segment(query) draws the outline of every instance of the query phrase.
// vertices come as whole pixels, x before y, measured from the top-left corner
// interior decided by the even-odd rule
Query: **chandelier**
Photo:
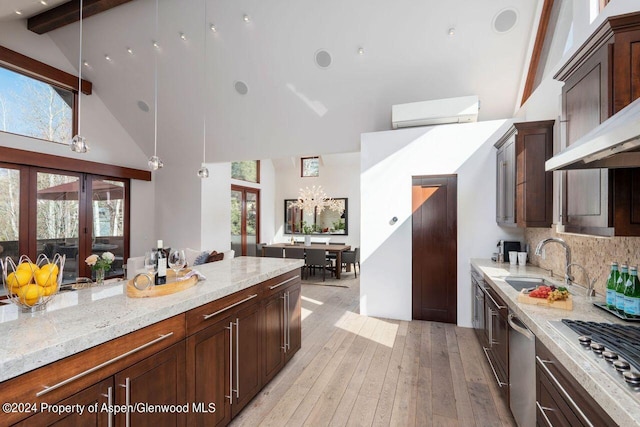
[[[292,205],[306,212],[314,212],[319,214],[326,208],[338,213],[342,215],[345,209],[344,200],[337,201],[327,196],[321,186],[313,186],[312,188],[306,187],[304,189],[300,189],[300,193],[297,201]]]

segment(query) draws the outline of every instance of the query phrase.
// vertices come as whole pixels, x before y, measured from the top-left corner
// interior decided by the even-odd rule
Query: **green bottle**
[[[611,262],[611,268],[610,273],[607,280],[606,293],[606,303],[608,308],[612,310],[616,308],[616,287],[617,281],[620,275],[617,262]]]
[[[638,280],[637,271],[637,267],[630,267],[630,274],[625,287],[624,300],[624,312],[627,317],[635,318],[640,316],[640,284]]]
[[[624,293],[626,285],[628,278],[628,266],[625,264],[621,264],[621,273],[617,281],[616,288],[616,310],[623,315],[624,311]]]

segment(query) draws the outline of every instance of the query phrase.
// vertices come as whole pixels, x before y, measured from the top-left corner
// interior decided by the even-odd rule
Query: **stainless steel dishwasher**
[[[509,393],[510,408],[518,427],[536,427],[536,381],[535,344],[535,336],[522,322],[516,315],[510,312],[508,316],[509,330],[509,380],[510,384]]]

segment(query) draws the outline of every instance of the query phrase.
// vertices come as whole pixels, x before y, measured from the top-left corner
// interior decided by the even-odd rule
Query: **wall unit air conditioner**
[[[392,106],[392,129],[408,127],[458,123],[476,122],[478,117],[479,101],[477,96],[459,97],[395,105]]]

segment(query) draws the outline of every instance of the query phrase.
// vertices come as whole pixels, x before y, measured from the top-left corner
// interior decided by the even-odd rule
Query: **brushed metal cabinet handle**
[[[229,326],[224,328],[229,330],[229,337],[230,341],[229,346],[229,395],[224,397],[229,399],[230,406],[233,404],[233,322],[229,322]]]
[[[125,382],[125,384],[120,384],[120,388],[121,387],[125,388],[125,403],[126,407],[125,418],[125,425],[126,427],[130,427],[130,416],[131,394],[131,381],[129,377],[126,377]]]
[[[239,318],[236,318],[236,338],[235,342],[236,352],[236,387],[235,391],[236,395],[236,398],[239,399],[239,379],[240,375],[239,352]]]
[[[507,383],[505,383],[501,382],[498,376],[490,357],[489,356],[487,347],[483,347],[483,350],[488,361],[496,381],[499,387],[502,388],[503,385],[507,386]]]
[[[295,276],[277,284],[269,287],[270,290],[276,289],[276,288],[281,286],[294,280],[300,277],[301,276],[297,275]]]
[[[161,341],[166,339],[174,334],[174,332],[170,332],[166,334],[161,335],[157,338],[118,356],[82,372],[76,375],[58,383],[52,386],[44,386],[44,390],[36,393],[36,397],[39,397],[70,383],[76,380],[92,373],[100,369],[118,361]]]
[[[112,409],[113,403],[113,387],[109,386],[107,390],[107,394],[102,394],[102,396],[107,398],[107,404],[109,408],[107,421],[108,419],[108,427],[113,427],[113,419],[114,415],[111,409]]]
[[[553,425],[546,414],[546,411],[554,411],[552,408],[544,407],[543,408],[537,400],[536,403],[537,408],[543,417],[543,418],[545,422],[548,427],[553,427]]]
[[[209,320],[208,319],[228,310],[241,304],[254,298],[258,296],[258,294],[253,294],[246,298],[230,305],[222,309],[210,314],[203,315],[204,319],[205,320]]]

